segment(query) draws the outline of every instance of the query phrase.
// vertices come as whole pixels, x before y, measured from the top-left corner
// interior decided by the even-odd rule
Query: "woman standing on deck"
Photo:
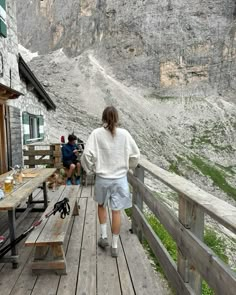
[[[120,210],[132,207],[132,202],[127,179],[127,173],[129,168],[134,168],[137,166],[140,156],[139,150],[133,138],[127,130],[117,127],[118,123],[118,113],[115,107],[109,106],[104,109],[102,116],[103,127],[95,129],[90,135],[86,144],[81,160],[81,164],[87,173],[96,172],[95,192],[94,199],[98,204],[98,215],[101,228],[101,236],[98,241],[98,245],[103,248],[109,246],[107,235],[107,212],[106,207],[109,203],[109,206],[112,210],[112,238],[111,253],[112,257],[118,257],[118,252],[117,248],[120,230],[121,222]]]

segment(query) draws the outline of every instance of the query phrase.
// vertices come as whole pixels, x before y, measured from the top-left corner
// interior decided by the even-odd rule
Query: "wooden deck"
[[[99,226],[96,209],[96,204],[92,199],[93,189],[91,186],[81,188],[79,201],[80,207],[80,215],[72,217],[72,222],[70,226],[66,246],[67,268],[69,274],[60,276],[50,272],[44,273],[37,275],[32,274],[30,265],[33,255],[33,251],[31,247],[24,247],[24,239],[19,245],[19,268],[13,270],[11,264],[0,264],[0,294],[26,295],[30,294],[34,295],[38,294],[43,295],[54,294],[63,295],[82,294],[80,295],[128,294],[153,295],[170,294],[167,284],[159,274],[155,273],[143,249],[136,236],[129,232],[130,224],[125,214],[122,215],[122,227],[120,235],[119,250],[119,257],[115,259],[111,257],[109,246],[105,251],[97,247],[97,240],[99,236]],[[33,212],[29,214],[17,229],[17,237],[25,230],[36,220],[40,219],[40,213]],[[0,213],[0,234],[2,234],[6,228],[6,213]],[[58,192],[49,191],[49,198]],[[34,195],[35,199],[42,193],[37,191]],[[111,240],[110,227],[109,222],[109,240]]]

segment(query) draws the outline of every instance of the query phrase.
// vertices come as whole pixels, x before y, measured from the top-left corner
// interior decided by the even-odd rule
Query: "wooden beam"
[[[193,290],[190,288],[189,284],[185,283],[181,276],[177,271],[176,263],[175,263],[170,255],[158,237],[144,217],[142,213],[135,204],[133,211],[134,216],[138,223],[140,228],[142,228],[144,234],[148,242],[158,261],[161,265],[168,280],[171,284],[174,289],[178,294],[185,295],[194,294]]]
[[[24,150],[24,156],[34,156],[53,155],[53,151],[49,150],[37,150],[31,149],[33,150],[29,149],[31,150]]]
[[[142,196],[138,191],[134,189],[133,192],[133,206],[136,205],[141,210],[139,211],[143,211],[143,200]],[[142,243],[143,239],[142,232],[138,227],[134,217],[132,214],[132,229],[134,233],[138,236],[140,242]],[[140,166],[137,166],[134,172],[135,177],[137,177],[143,184],[144,182],[144,168]]]
[[[140,165],[151,174],[172,189],[187,199],[195,203],[206,213],[223,225],[236,234],[236,207],[235,207],[216,197],[204,191],[189,181],[173,173],[171,173],[160,168],[145,159],[140,159]]]
[[[179,195],[179,220],[184,227],[188,229],[197,237],[202,241],[204,234],[204,215],[203,210],[199,209],[197,205],[190,201],[185,199],[182,195]],[[188,282],[195,293],[200,295],[202,290],[202,282],[201,277],[195,266],[191,264],[187,258],[183,254],[180,248],[178,248],[178,271],[185,282]]]
[[[227,287],[227,295],[234,295],[236,288],[236,274],[223,262],[216,256],[216,254],[188,229],[183,226],[173,214],[167,206],[153,196],[152,192],[146,187],[135,177],[129,173],[128,178],[132,186],[142,194],[144,202],[160,221],[175,241],[184,256],[194,265],[201,275],[207,282],[211,288],[215,290],[216,294],[224,294],[226,285]]]
[[[24,160],[24,165],[30,165],[28,166],[32,168],[35,167],[35,165],[42,165],[53,164],[54,162],[53,160],[49,159],[36,159],[32,160]]]

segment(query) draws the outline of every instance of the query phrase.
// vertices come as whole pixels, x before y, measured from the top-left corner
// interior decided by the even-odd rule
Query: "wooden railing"
[[[232,295],[236,294],[236,274],[222,261],[216,255],[203,241],[204,225],[204,213],[208,214],[214,219],[234,233],[236,233],[236,208],[225,202],[202,190],[190,182],[181,177],[166,171],[158,167],[143,158],[133,174],[129,171],[128,176],[128,180],[133,189],[132,226],[134,232],[138,235],[141,241],[143,234],[148,242],[152,250],[162,267],[166,276],[178,294],[201,294],[201,282],[202,278],[206,281],[216,294],[223,295],[223,294]],[[161,201],[144,185],[144,174],[145,170],[157,179],[178,193],[179,203],[178,217]],[[166,229],[176,243],[178,250],[178,260],[176,264],[164,246],[147,221],[143,213],[143,202],[148,207]]]
[[[25,150],[23,151],[24,161],[24,165],[28,165],[30,169],[39,165],[50,165],[48,166],[59,168],[61,164],[61,144],[35,144],[33,145],[27,145]]]
[[[201,283],[202,277],[215,292],[215,294],[223,294],[232,295],[236,294],[236,275],[224,262],[220,260],[212,250],[203,243],[204,225],[205,214],[207,214],[234,233],[236,235],[236,208],[225,202],[202,190],[192,183],[181,177],[160,168],[145,159],[141,159],[139,165],[135,170],[134,174],[128,172],[128,179],[133,189],[132,228],[142,242],[143,235],[145,237],[162,267],[166,276],[178,294],[201,294]],[[51,144],[49,145],[28,145],[26,150],[24,150],[24,157],[29,157],[24,160],[24,165],[29,165],[29,167],[34,167],[38,165],[49,165],[53,167],[60,167],[61,163],[61,144]],[[178,217],[160,200],[154,196],[150,189],[144,184],[145,171],[178,193],[179,202]],[[143,213],[143,206],[144,202],[165,228],[176,243],[178,248],[178,260],[176,264],[146,219]]]

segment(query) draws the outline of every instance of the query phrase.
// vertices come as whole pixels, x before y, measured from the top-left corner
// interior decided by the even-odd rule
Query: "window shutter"
[[[0,0],[0,35],[6,38],[7,37],[7,33],[6,18],[6,0]]]
[[[27,140],[31,139],[30,138],[30,133],[29,118],[29,114],[25,112],[23,112],[22,115],[23,131],[23,144],[27,144]]]
[[[39,116],[38,119],[39,117],[39,137],[43,139],[42,140],[44,139],[44,120],[43,116]]]

